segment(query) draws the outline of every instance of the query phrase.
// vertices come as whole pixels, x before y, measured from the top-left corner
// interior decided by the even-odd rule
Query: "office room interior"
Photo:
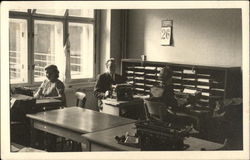
[[[25,152],[84,152],[107,151],[238,151],[244,151],[243,130],[243,25],[241,8],[185,8],[183,9],[10,9],[9,14],[9,40],[10,118],[10,152],[14,153]],[[60,97],[34,96],[47,78],[45,68],[52,65],[56,65],[59,72],[59,80],[64,84],[63,91],[66,97],[63,101]],[[100,75],[106,72],[111,63],[115,64],[115,73],[121,75],[125,80],[121,83],[114,83],[109,86],[110,90],[101,98],[95,94]],[[167,106],[162,96],[164,92],[164,85],[171,85],[176,106]],[[171,83],[166,83],[160,78],[167,69],[171,75]],[[55,92],[61,92],[57,84]]]

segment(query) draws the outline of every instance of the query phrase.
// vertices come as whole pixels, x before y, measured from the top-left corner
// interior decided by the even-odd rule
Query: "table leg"
[[[36,146],[36,136],[37,132],[35,128],[34,127],[34,120],[31,119],[30,122],[30,146],[35,148]]]
[[[91,151],[91,142],[86,139],[84,139],[83,141],[82,139],[81,146],[81,150],[86,152],[87,151]]]

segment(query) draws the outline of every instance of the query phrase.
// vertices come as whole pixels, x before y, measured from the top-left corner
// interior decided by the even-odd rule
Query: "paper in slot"
[[[135,79],[141,80],[145,79],[142,77],[135,77]]]
[[[177,76],[172,76],[173,79],[181,79],[181,77]]]
[[[146,79],[146,81],[153,82],[157,81],[154,79]]]
[[[205,96],[210,96],[210,93],[204,92],[202,92],[202,95]]]
[[[156,69],[156,67],[152,67],[146,66],[145,69],[154,70]]]
[[[148,74],[145,75],[150,76],[155,76],[155,74],[146,73]]]
[[[142,83],[135,83],[135,85],[144,86],[144,84]]]
[[[183,73],[180,71],[173,71],[173,73]]]
[[[207,86],[197,85],[197,88],[205,89],[209,89],[209,86]]]
[[[209,79],[199,78],[196,80],[199,82],[205,82],[209,83]]]
[[[142,75],[145,73],[143,72],[134,72],[135,74]]]
[[[195,78],[183,78],[183,80],[191,81],[195,81]]]
[[[181,84],[179,83],[173,83],[173,85],[177,86],[181,86]]]
[[[200,73],[196,75],[199,76],[210,77],[212,75],[207,74],[203,74]]]
[[[196,92],[196,90],[189,89],[185,88],[183,91],[183,93],[195,94]]]
[[[190,85],[186,84],[182,86],[187,87],[193,88],[196,86],[194,85]]]
[[[204,102],[208,103],[210,101],[206,99],[200,99],[200,102]]]
[[[176,92],[180,92],[182,90],[180,89],[172,89]]]
[[[135,88],[135,90],[142,91],[144,91],[144,89],[140,88]]]
[[[127,69],[134,69],[134,67],[130,66],[128,66]]]
[[[195,74],[195,71],[193,70],[189,70],[185,69],[184,68],[183,73],[188,74]]]
[[[132,71],[126,71],[126,73],[135,73]]]
[[[140,66],[136,66],[133,68],[140,69],[144,69],[144,67]]]
[[[163,69],[162,67],[158,67],[157,70],[159,71]]]
[[[214,88],[210,89],[213,91],[217,91],[224,92],[224,89]]]

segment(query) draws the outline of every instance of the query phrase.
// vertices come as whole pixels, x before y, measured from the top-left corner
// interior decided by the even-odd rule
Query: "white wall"
[[[111,35],[110,37],[111,31],[111,11],[109,10],[101,10],[101,21],[100,26],[101,24],[100,31],[100,48],[99,52],[100,56],[100,73],[106,72],[105,63],[110,57],[110,47]]]
[[[197,9],[189,10],[185,9],[151,10],[128,10],[128,25],[127,58],[139,58],[143,54],[147,55],[147,60],[169,62],[191,64],[196,64],[217,66],[222,65],[242,66],[242,40],[241,9]],[[164,20],[173,20],[173,46],[160,46],[160,37],[161,21]]]

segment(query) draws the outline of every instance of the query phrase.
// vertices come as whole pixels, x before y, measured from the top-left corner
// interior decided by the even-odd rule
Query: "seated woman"
[[[174,95],[174,92],[172,82],[172,75],[173,73],[170,67],[166,66],[160,70],[159,76],[160,84],[151,88],[151,99],[154,100],[163,102],[166,106],[170,107],[172,110],[176,110],[178,105]]]
[[[55,98],[61,100],[63,105],[66,105],[66,99],[64,91],[65,87],[63,83],[58,79],[59,75],[59,71],[56,65],[49,65],[45,67],[46,75],[47,79],[44,80],[38,90],[34,95],[35,98],[43,98],[41,97]],[[56,141],[56,136],[51,134],[49,134],[47,135],[48,147],[48,151],[55,151],[56,145],[55,147]]]
[[[66,104],[66,100],[64,91],[65,87],[63,83],[58,79],[59,75],[59,73],[58,69],[56,65],[47,65],[49,66],[45,67],[46,75],[47,79],[44,80],[41,85],[38,89],[38,90],[34,95],[35,98],[45,97],[49,97],[53,98],[60,99],[64,105]]]
[[[178,106],[177,100],[176,100],[173,88],[172,81],[172,77],[173,73],[170,67],[166,66],[160,70],[159,78],[160,82],[160,84],[151,88],[151,96],[150,100],[155,101],[161,102],[166,105],[164,106],[167,108],[161,108],[161,114],[165,114],[165,115],[163,120],[171,123],[181,127],[188,126],[195,124],[197,127],[197,118],[182,112],[181,111]]]

